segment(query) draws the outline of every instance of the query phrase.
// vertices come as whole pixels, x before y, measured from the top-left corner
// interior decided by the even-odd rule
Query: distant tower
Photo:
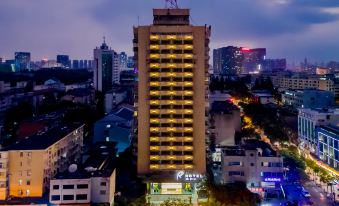
[[[109,48],[105,41],[105,37],[103,37],[103,42],[101,46],[94,49],[94,60],[93,64],[94,68],[94,88],[99,91],[105,93],[112,89],[112,85],[117,83],[118,85],[119,81],[118,60],[116,52]]]
[[[166,8],[171,9],[178,9],[179,8],[177,2],[177,0],[166,0]]]

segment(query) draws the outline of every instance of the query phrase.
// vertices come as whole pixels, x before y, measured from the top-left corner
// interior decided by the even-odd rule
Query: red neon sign
[[[249,48],[243,47],[241,50],[245,52],[248,52],[252,50]]]

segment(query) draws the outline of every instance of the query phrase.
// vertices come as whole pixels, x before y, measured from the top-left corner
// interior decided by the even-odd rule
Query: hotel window
[[[23,152],[20,152],[20,157],[23,157]]]
[[[74,200],[74,195],[63,195],[63,200]]]
[[[74,189],[74,185],[63,185],[63,189]]]
[[[59,185],[53,185],[53,190],[58,190],[59,189]]]
[[[106,195],[106,190],[100,190],[100,195]]]
[[[27,155],[30,160],[32,157],[32,152],[27,152]]]
[[[76,200],[87,200],[87,194],[77,194],[76,196]]]
[[[19,181],[19,185],[22,185],[22,180],[20,179]]]
[[[60,195],[52,195],[51,198],[52,201],[56,201],[60,200]]]
[[[77,189],[87,189],[88,188],[88,184],[78,184],[77,187]]]
[[[27,180],[26,183],[26,185],[31,185],[31,180]]]
[[[106,186],[106,182],[102,182],[101,181],[100,186]]]
[[[31,170],[27,170],[27,176],[31,176]]]

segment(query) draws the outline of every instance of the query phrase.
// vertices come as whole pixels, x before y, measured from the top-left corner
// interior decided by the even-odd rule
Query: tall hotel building
[[[138,88],[136,94],[135,104],[137,113],[137,142],[138,146],[137,157],[137,167],[139,176],[143,176],[148,184],[148,193],[150,201],[157,202],[163,197],[176,195],[192,200],[195,182],[200,180],[206,170],[205,138],[206,134],[205,118],[208,92],[208,71],[210,26],[194,26],[190,24],[190,9],[153,9],[154,23],[148,26],[139,26],[134,29],[134,49],[138,75]]]

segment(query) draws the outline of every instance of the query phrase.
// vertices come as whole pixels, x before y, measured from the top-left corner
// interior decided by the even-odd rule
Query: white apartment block
[[[315,153],[317,152],[318,139],[317,138],[316,132],[315,130],[316,126],[323,126],[331,124],[335,126],[339,126],[339,109],[315,109],[301,108],[300,110],[299,108],[298,121],[298,137],[302,147],[310,150],[310,152]]]
[[[223,148],[222,151],[221,172],[222,174],[221,183],[223,184],[235,182],[244,182],[251,191],[256,192],[263,194],[269,190],[273,190],[280,187],[279,186],[283,179],[283,158],[267,144],[267,143],[255,140],[253,142],[251,139],[251,143],[247,143],[241,146],[235,146]]]

